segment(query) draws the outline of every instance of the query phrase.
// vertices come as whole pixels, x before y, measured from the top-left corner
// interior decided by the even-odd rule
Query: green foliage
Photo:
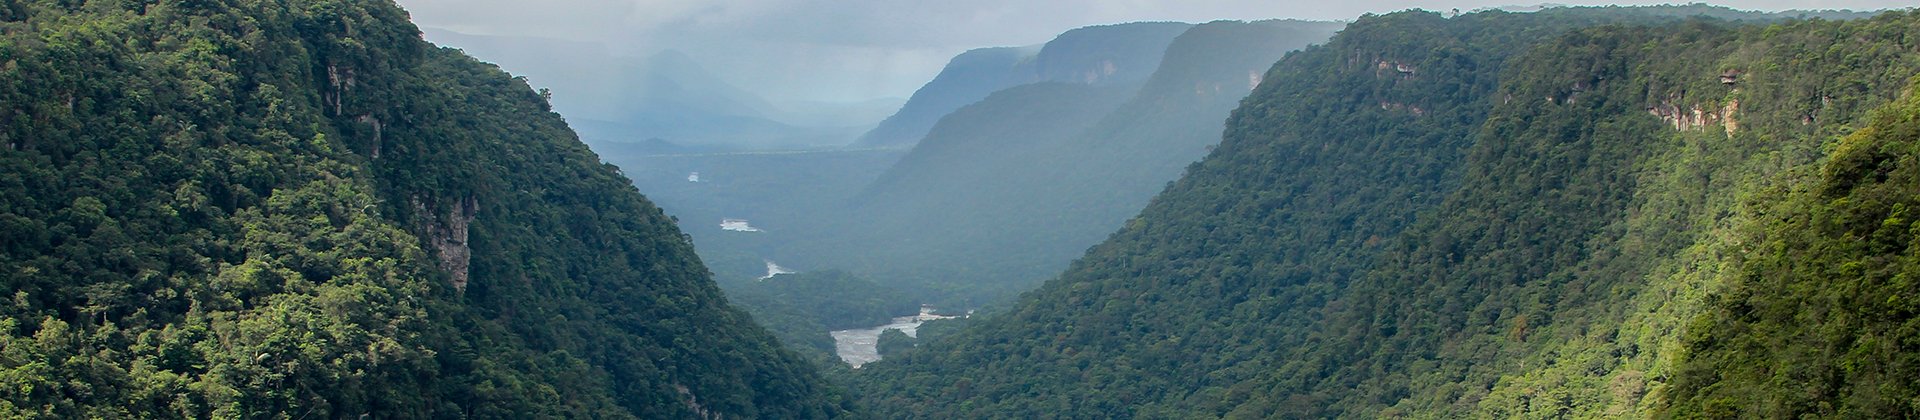
[[[863,369],[871,403],[883,416],[932,417],[994,413],[1015,417],[1051,413],[1088,417],[1151,416],[1160,409],[1197,414],[1213,409],[1195,404],[1234,404],[1223,388],[1270,368],[1263,343],[1313,330],[1311,310],[1327,304],[1347,277],[1368,264],[1367,255],[1445,193],[1466,140],[1485,110],[1468,105],[1486,100],[1496,81],[1480,64],[1506,55],[1506,46],[1449,33],[1449,28],[1486,28],[1486,33],[1507,35],[1537,25],[1522,17],[1495,14],[1451,21],[1431,14],[1407,13],[1356,22],[1326,45],[1290,55],[1266,74],[1266,80],[1229,120],[1224,142],[1104,244],[1094,247],[1061,277],[1022,298],[1022,305],[933,346]],[[1414,66],[1434,83],[1412,83],[1396,71],[1375,66],[1389,60]],[[1380,102],[1410,103],[1432,111],[1422,119],[1406,108],[1381,107]],[[968,382],[927,382],[926,370]],[[1418,125],[1417,137],[1391,129],[1395,124]],[[1429,96],[1433,103],[1411,102]]]
[[[1908,90],[1904,99],[1881,108],[1866,127],[1840,141],[1811,181],[1773,192],[1784,199],[1759,204],[1762,214],[1743,235],[1738,263],[1726,288],[1708,298],[1707,309],[1687,329],[1685,360],[1677,367],[1667,415],[1686,418],[1795,418],[1808,416],[1850,418],[1908,418],[1920,415],[1920,353],[1914,346],[1920,342],[1920,291],[1913,279],[1920,274],[1920,256],[1912,246],[1917,231],[1909,213],[1920,201],[1920,109],[1920,91]]]
[[[1910,36],[1920,15],[1898,12],[1860,21],[1771,21],[1773,17],[1735,14],[1747,22],[1676,18],[1701,11],[1686,8],[1557,8],[1533,14],[1478,13],[1449,18],[1417,11],[1362,18],[1325,45],[1289,55],[1266,74],[1266,82],[1234,112],[1220,146],[1113,236],[1011,310],[859,372],[868,402],[883,416],[906,418],[985,417],[1171,417],[1298,418],[1625,417],[1650,415],[1666,399],[1712,408],[1720,400],[1748,415],[1909,416],[1892,408],[1915,380],[1890,337],[1907,320],[1896,313],[1868,322],[1811,323],[1803,300],[1762,285],[1732,296],[1762,296],[1777,317],[1762,323],[1703,297],[1720,286],[1753,243],[1738,232],[1777,213],[1747,204],[1776,199],[1821,159],[1824,140],[1855,128],[1865,112],[1890,100],[1920,67]],[[1858,242],[1894,213],[1863,212],[1855,235],[1797,234],[1795,241]],[[1823,399],[1805,389],[1852,396],[1853,411],[1755,407]],[[1773,356],[1756,349],[1814,348],[1799,341],[1856,338],[1878,344]],[[1688,359],[1697,371],[1676,368],[1676,358],[1699,343],[1729,343],[1722,355]],[[1770,285],[1850,297],[1854,291],[1763,276]],[[1826,388],[1767,388],[1753,383],[1799,384],[1800,378],[1829,378]],[[1740,363],[1750,374],[1713,385],[1722,367]],[[1856,365],[1798,363],[1852,352]],[[1687,324],[1703,310],[1735,319]],[[1829,374],[1869,364],[1880,365],[1859,376]],[[1779,265],[1806,270],[1800,257],[1784,256]],[[1854,180],[1890,171],[1841,171]],[[1797,244],[1777,249],[1825,253]]]
[[[973,319],[969,313],[967,317],[931,320],[924,322],[917,328],[915,337],[917,343],[931,343],[952,335],[963,329]]]
[[[830,270],[781,275],[755,282],[727,287],[728,299],[752,313],[754,317],[785,342],[797,348],[816,350],[826,355],[833,355],[834,345],[828,331],[868,328],[889,323],[893,318],[917,314],[920,307],[901,291],[853,276],[845,272]]]
[[[916,344],[915,338],[910,336],[899,330],[888,329],[882,332],[877,341],[876,347],[877,353],[883,357],[896,357],[903,351],[913,348]]]
[[[0,418],[204,418],[339,417],[472,418],[689,417],[700,411],[743,417],[806,418],[846,414],[848,403],[797,358],[725,303],[671,220],[641,197],[614,168],[599,163],[525,83],[455,52],[432,48],[391,2],[322,1],[128,2],[7,1],[0,4],[0,253],[0,383]]]

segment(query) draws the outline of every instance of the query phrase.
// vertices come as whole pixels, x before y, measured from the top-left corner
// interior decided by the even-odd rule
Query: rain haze
[[[923,1],[732,0],[728,1],[628,0],[559,0],[536,2],[497,0],[399,0],[433,41],[460,47],[460,42],[435,35],[449,33],[574,41],[618,55],[641,56],[668,49],[682,51],[725,80],[776,102],[847,102],[906,97],[936,74],[954,54],[977,47],[1037,45],[1070,28],[1133,21],[1201,22],[1224,19],[1243,20],[1284,18],[1349,21],[1360,15],[1418,8],[1437,11],[1478,9],[1526,3],[1507,1],[1397,1],[1363,0],[1338,2],[1249,0],[1074,0],[1037,2],[1025,0]],[[1769,0],[1714,3],[1740,9],[1766,10],[1879,9],[1910,6],[1901,0]],[[1658,4],[1666,2],[1554,2],[1567,5]],[[502,63],[508,70],[525,74],[511,63]],[[484,51],[470,51],[488,60]]]

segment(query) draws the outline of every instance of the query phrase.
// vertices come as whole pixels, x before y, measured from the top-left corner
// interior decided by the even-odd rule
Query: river
[[[923,306],[919,314],[893,318],[890,323],[872,328],[843,330],[829,332],[835,342],[836,353],[845,362],[856,369],[867,363],[880,360],[881,356],[877,352],[877,342],[880,335],[887,330],[899,330],[911,337],[917,337],[917,328],[926,321],[956,318],[956,316],[944,316],[934,314],[931,308]]]

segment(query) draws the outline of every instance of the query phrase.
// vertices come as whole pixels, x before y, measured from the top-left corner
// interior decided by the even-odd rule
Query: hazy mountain
[[[946,116],[916,147],[866,189],[845,212],[823,216],[831,230],[820,234],[831,246],[797,246],[791,259],[825,267],[847,265],[876,278],[944,290],[936,293],[978,304],[1017,293],[1060,271],[1068,262],[1111,232],[1220,138],[1221,123],[1270,66],[1288,52],[1328,38],[1341,23],[1284,21],[1220,22],[1191,26],[1166,46],[1164,59],[1143,83],[1118,83],[1134,76],[1118,72],[1093,84],[1057,82],[1011,88]],[[1057,52],[1089,47],[1089,32],[1077,31],[1048,46]],[[1097,44],[1106,50],[1124,50],[1111,41]]]
[[[634,96],[632,105],[625,112],[637,115],[657,115],[667,118],[698,118],[706,116],[768,118],[778,113],[775,107],[762,98],[721,79],[681,51],[667,50],[646,58],[635,76],[639,81],[628,94]]]
[[[1158,68],[1169,44],[1193,25],[1179,22],[1137,22],[1121,24],[1085,27],[1068,31],[1045,44],[1034,58],[1033,68],[1039,81],[1055,81],[1099,85],[1120,85],[1144,81]]]
[[[1192,25],[1184,23],[1150,22],[1083,27],[1066,32],[1045,44],[1035,47],[1008,47],[975,49],[956,56],[934,79],[917,91],[899,111],[862,136],[854,145],[865,147],[910,146],[921,140],[940,118],[957,109],[985,98],[993,92],[1021,84],[1048,81],[1101,85],[1126,85],[1143,81],[1158,65],[1170,41]]]
[[[996,47],[971,50],[954,57],[938,75],[919,90],[894,113],[862,136],[854,145],[864,147],[904,147],[917,143],[940,118],[955,110],[983,99],[990,93],[1028,81],[1032,56],[1039,51],[1037,47]]]
[[[636,142],[657,138],[698,149],[779,149],[829,147],[845,145],[899,104],[893,100],[883,99],[849,103],[819,103],[775,104],[753,92],[738,87],[682,51],[666,50],[639,58],[611,52],[604,45],[533,37],[470,35],[442,29],[429,29],[428,36],[527,77],[533,85],[551,90],[555,109],[568,117],[590,144]]]
[[[1117,232],[1010,309],[950,336],[860,370],[866,401],[886,418],[1010,417],[1171,418],[1854,417],[1911,417],[1920,363],[1898,343],[1915,341],[1910,260],[1913,142],[1920,137],[1910,85],[1920,59],[1905,35],[1920,29],[1920,13],[1896,12],[1862,21],[1795,20],[1702,6],[1647,8],[1554,8],[1532,13],[1483,12],[1450,17],[1420,11],[1363,17],[1326,44],[1286,56],[1232,115],[1220,145]],[[1705,11],[1744,20],[1682,19]]]

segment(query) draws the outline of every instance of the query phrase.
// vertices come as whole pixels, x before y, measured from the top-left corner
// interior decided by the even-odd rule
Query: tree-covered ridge
[[[1674,18],[1698,13],[1697,8],[1573,9],[1528,14],[1476,13],[1449,19],[1425,12],[1362,18],[1326,45],[1290,55],[1267,73],[1267,82],[1236,111],[1221,145],[1124,228],[1005,315],[864,369],[869,401],[885,415],[1058,415],[1084,417],[1644,417],[1686,385],[1674,381],[1682,331],[1727,273],[1739,248],[1738,227],[1757,219],[1746,205],[1819,160],[1824,141],[1854,128],[1867,109],[1889,100],[1920,67],[1912,13],[1892,13],[1861,21],[1805,20],[1757,26],[1773,17],[1744,15],[1748,23]]]
[[[84,2],[7,0],[0,7],[0,204],[0,263],[6,301],[0,308],[0,416],[36,418],[377,417],[493,418],[734,416],[795,418],[843,415],[849,406],[806,365],[724,302],[678,229],[611,167],[603,165],[525,83],[458,53],[426,44],[398,7],[384,1]]]
[[[1866,127],[1840,141],[1811,181],[1769,191],[1784,200],[1755,204],[1761,209],[1735,245],[1742,251],[1725,289],[1709,298],[1706,310],[1687,328],[1686,357],[1677,367],[1666,415],[1688,418],[1788,417],[1907,418],[1920,416],[1920,311],[1915,276],[1920,274],[1920,257],[1912,245],[1917,232],[1908,210],[1920,205],[1920,148],[1920,92],[1910,89],[1899,102],[1881,108]]]
[[[1642,415],[1665,397],[1677,335],[1726,265],[1728,229],[1750,217],[1740,203],[1759,189],[1816,160],[1823,140],[1856,124],[1864,110],[1889,99],[1920,66],[1920,57],[1897,34],[1912,30],[1913,16],[1896,13],[1861,22],[1804,21],[1765,26],[1694,21],[1665,25],[1612,25],[1577,31],[1533,48],[1504,71],[1501,98],[1469,152],[1461,189],[1409,231],[1378,267],[1349,287],[1349,309],[1329,323],[1353,326],[1333,341],[1347,353],[1316,355],[1324,364],[1342,367],[1327,377],[1340,378],[1382,407],[1378,414],[1437,413],[1496,417],[1550,414],[1586,417]],[[1366,370],[1391,370],[1393,366],[1421,366],[1400,375],[1369,375]],[[1365,399],[1341,396],[1343,402],[1366,408]]]

